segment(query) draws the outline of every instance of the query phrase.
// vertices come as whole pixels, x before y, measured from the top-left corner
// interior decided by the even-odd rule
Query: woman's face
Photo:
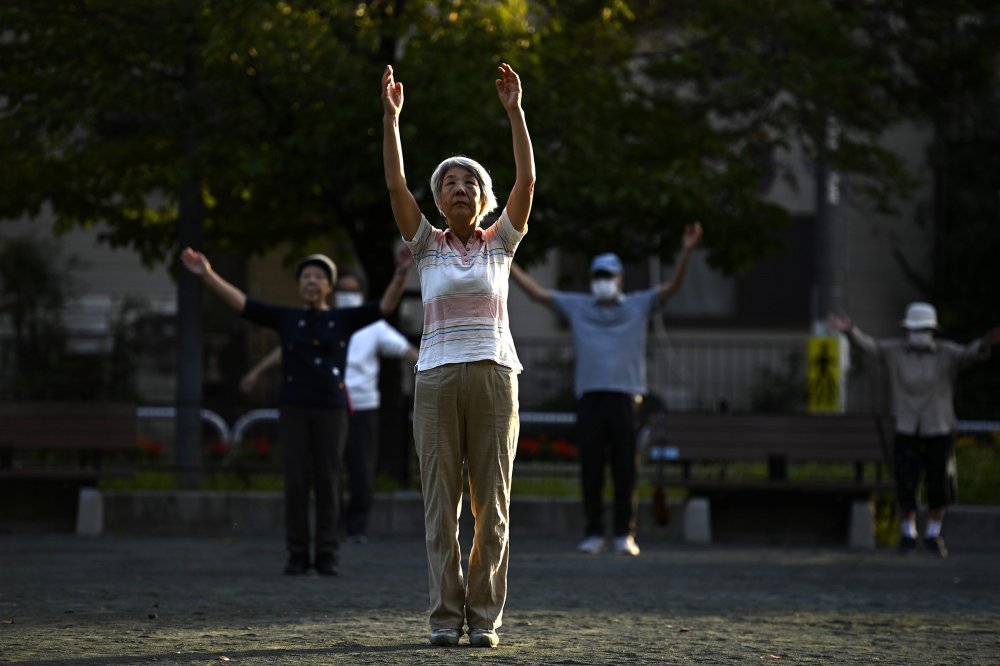
[[[447,219],[459,222],[466,222],[477,219],[481,204],[482,193],[478,181],[473,173],[461,167],[452,167],[446,171],[442,179],[441,193],[439,199],[439,207]]]
[[[326,307],[329,297],[332,292],[332,287],[325,271],[317,265],[306,265],[300,273],[298,282],[299,292],[304,301],[309,305],[315,307]]]

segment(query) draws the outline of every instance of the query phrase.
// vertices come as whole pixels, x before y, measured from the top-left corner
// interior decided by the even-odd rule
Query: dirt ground
[[[577,555],[563,539],[514,539],[509,579],[510,590],[498,649],[432,647],[427,641],[425,556],[421,539],[384,539],[344,547],[340,577],[284,577],[282,543],[274,538],[233,539],[76,537],[71,534],[0,535],[0,663],[32,664],[462,664],[471,663],[520,664],[997,664],[1000,660],[1000,557],[994,552],[958,553],[943,562],[922,554],[905,559],[890,551],[857,553],[842,549],[821,549],[649,544],[639,558]]]

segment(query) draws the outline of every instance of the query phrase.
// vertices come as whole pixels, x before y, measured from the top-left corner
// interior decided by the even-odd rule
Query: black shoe
[[[898,548],[901,555],[912,555],[916,550],[917,546],[917,542],[916,538],[904,536],[899,540]]]
[[[948,555],[948,551],[941,536],[935,537],[926,537],[924,540],[924,545],[931,554],[941,558],[946,558]]]
[[[316,558],[315,568],[317,573],[322,576],[336,576],[338,573],[338,564],[336,558],[330,554],[319,554]]]
[[[294,554],[290,554],[284,570],[285,575],[303,575],[308,571],[309,567],[308,557],[306,555]]]

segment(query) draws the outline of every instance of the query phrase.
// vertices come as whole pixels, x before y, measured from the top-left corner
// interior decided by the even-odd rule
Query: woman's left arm
[[[660,303],[665,302],[679,290],[683,283],[687,270],[691,254],[694,249],[700,241],[702,234],[702,228],[700,223],[686,225],[683,241],[682,253],[671,278],[667,281],[660,285],[658,293]]]
[[[506,205],[507,215],[513,227],[521,233],[525,230],[532,203],[535,183],[535,167],[532,147],[521,102],[522,91],[520,79],[514,70],[505,62],[498,67],[501,77],[495,83],[500,101],[507,113],[511,125],[516,172],[515,181]]]

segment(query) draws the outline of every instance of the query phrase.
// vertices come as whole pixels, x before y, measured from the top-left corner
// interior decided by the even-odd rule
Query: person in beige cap
[[[918,544],[916,523],[917,495],[921,473],[925,478],[929,512],[923,541],[928,551],[940,557],[947,557],[947,550],[940,532],[946,507],[954,498],[954,481],[948,470],[953,451],[952,439],[955,420],[953,392],[958,370],[974,362],[988,358],[991,346],[1000,340],[1000,328],[993,328],[982,337],[966,345],[934,338],[938,325],[936,309],[928,303],[915,302],[908,305],[902,327],[907,331],[904,338],[876,339],[861,331],[845,314],[830,314],[827,321],[834,329],[847,333],[850,340],[865,352],[884,363],[889,371],[892,411],[895,423],[894,466],[898,502],[902,520],[902,533],[898,548],[904,554],[914,553]]]
[[[282,378],[278,394],[279,410],[278,435],[284,468],[285,532],[288,559],[284,572],[289,575],[304,575],[312,566],[318,575],[331,576],[338,574],[338,549],[339,485],[350,403],[345,381],[346,348],[353,333],[394,312],[405,288],[406,270],[398,270],[380,299],[357,307],[331,308],[328,301],[337,278],[336,264],[324,254],[312,254],[299,261],[294,273],[303,305],[296,307],[273,305],[248,296],[214,271],[206,255],[187,247],[180,256],[183,266],[202,281],[222,302],[253,323],[276,330],[280,341]],[[315,528],[310,539],[310,494],[315,497]],[[399,267],[407,270],[413,259],[408,252],[399,256]],[[315,555],[310,562],[310,540]]]

